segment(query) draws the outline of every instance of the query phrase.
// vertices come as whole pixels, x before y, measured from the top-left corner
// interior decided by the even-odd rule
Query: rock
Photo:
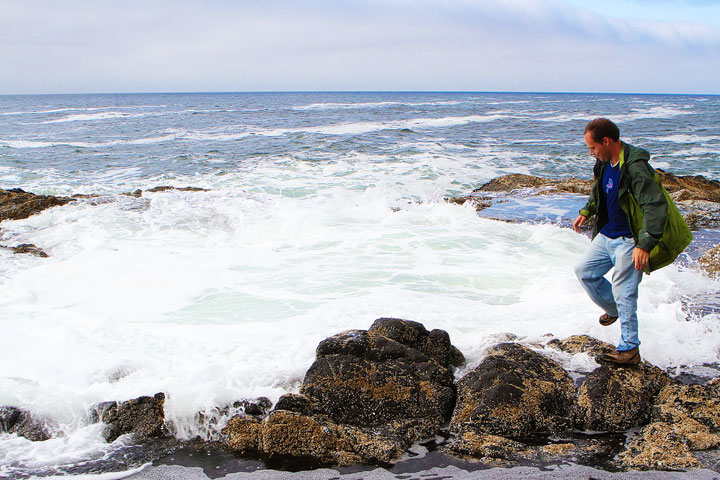
[[[605,353],[610,353],[615,351],[615,346],[586,335],[573,335],[561,341],[556,339],[549,342],[547,345],[565,352],[573,354],[585,353],[594,358]]]
[[[568,433],[572,427],[572,414],[576,391],[571,376],[554,361],[521,345],[513,343],[503,343],[491,349],[481,364],[458,381],[458,398],[451,422],[451,430],[461,437],[467,432],[473,432],[479,435],[486,433],[513,438]]]
[[[634,368],[624,368],[601,366],[588,374],[579,389],[577,403],[575,410],[575,422],[578,429],[585,430],[608,431],[619,431],[644,425],[649,420],[654,400],[662,388],[670,382],[669,375],[657,368],[643,363]]]
[[[452,440],[442,449],[448,452],[478,458],[483,458],[514,459],[520,451],[526,449],[526,446],[522,443],[505,438],[500,436],[475,432],[476,431],[467,431]]]
[[[712,430],[720,430],[720,385],[715,382],[710,382],[702,385],[667,385],[660,391],[652,410],[652,420],[673,424],[682,422],[689,417]]]
[[[365,463],[388,463],[400,457],[405,451],[398,439],[373,433],[367,430],[345,425],[339,425],[324,417],[312,417],[284,410],[275,410],[263,422],[245,417],[234,417],[222,432],[228,436],[228,445],[231,450],[241,453],[262,453],[271,457],[292,457],[296,459],[308,459],[321,464],[347,465]]]
[[[135,441],[143,441],[153,437],[163,437],[167,435],[167,430],[164,423],[164,408],[165,394],[157,393],[153,397],[145,396],[123,402],[104,402],[96,406],[91,413],[91,420],[100,421],[107,424],[103,432],[103,436],[108,442],[112,442],[122,435],[127,434],[132,434]]]
[[[677,205],[685,209],[690,210],[689,213],[685,214],[684,218],[691,230],[717,228],[720,224],[720,203],[716,203],[702,200],[691,200],[687,201],[676,201]]]
[[[679,201],[696,200],[704,200],[714,202],[720,202],[720,182],[708,179],[701,175],[689,176],[678,176],[660,169],[655,169],[667,191],[676,195]],[[677,194],[682,191],[682,195]]]
[[[195,187],[184,187],[162,186],[156,186],[156,187],[146,190],[146,192],[162,192],[174,190],[183,191],[204,192],[211,191],[203,188]]]
[[[720,277],[720,244],[714,247],[707,252],[701,257],[699,258],[698,263],[700,266],[709,276],[717,278]]]
[[[479,192],[512,192],[521,189],[533,189],[535,194],[561,193],[574,193],[588,195],[591,193],[592,181],[588,180],[573,178],[563,179],[551,179],[521,174],[510,174],[495,178],[472,193],[475,194]]]
[[[682,470],[690,468],[697,468],[701,466],[700,462],[691,452],[683,437],[674,432],[673,428],[666,423],[658,422],[645,426],[638,435],[629,441],[625,450],[618,457],[621,466],[627,469],[652,470]]]
[[[450,197],[446,198],[446,202],[462,205],[468,202],[477,210],[475,211],[480,211],[491,206],[493,201],[488,197],[471,194],[471,195],[466,196]]]
[[[415,322],[394,320],[390,322],[376,322],[375,329],[370,331],[354,330],[344,332],[322,341],[317,348],[316,360],[307,372],[300,393],[308,398],[313,406],[312,415],[327,415],[334,423],[374,429],[390,436],[401,436],[407,446],[418,439],[434,435],[450,416],[456,398],[452,372],[433,358],[412,347],[377,333],[386,330],[406,342],[426,348],[427,352],[442,359],[453,359],[452,351],[440,351],[438,346],[446,339],[445,335],[424,332]]]
[[[46,426],[41,422],[36,419],[27,411],[11,406],[2,406],[0,409],[0,432],[15,434],[32,441],[44,441],[51,438]]]
[[[307,415],[312,411],[313,406],[309,398],[304,395],[296,394],[286,394],[281,396],[274,408],[276,410],[285,410]]]
[[[32,244],[22,244],[16,247],[11,247],[15,254],[29,254],[44,258],[50,257],[49,255],[40,248]]]
[[[396,341],[408,347],[413,348],[425,355],[434,359],[444,367],[464,365],[465,359],[463,354],[451,344],[449,334],[443,330],[435,329],[429,332],[421,323],[405,320],[390,318],[380,318],[370,327],[369,332],[378,334]]]
[[[18,188],[7,190],[0,189],[0,221],[7,220],[14,220],[27,218],[34,214],[51,207],[64,205],[75,200],[67,197],[59,197],[33,194]]]

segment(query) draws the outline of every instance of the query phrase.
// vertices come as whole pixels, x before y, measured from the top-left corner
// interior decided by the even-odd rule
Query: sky
[[[0,94],[53,93],[300,91],[487,91],[720,94],[720,0],[165,0],[0,0]]]

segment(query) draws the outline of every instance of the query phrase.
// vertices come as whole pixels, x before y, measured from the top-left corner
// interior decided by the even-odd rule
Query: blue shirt
[[[609,238],[627,237],[632,236],[628,218],[626,214],[622,209],[619,203],[618,191],[620,172],[620,162],[613,167],[609,162],[604,170],[602,180],[602,187],[605,194],[605,199],[608,217],[608,222],[599,232]]]

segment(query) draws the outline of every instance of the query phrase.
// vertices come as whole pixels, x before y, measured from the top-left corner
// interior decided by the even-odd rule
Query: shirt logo
[[[613,189],[614,185],[613,179],[611,178],[609,178],[605,187],[606,191],[606,194],[609,194],[612,189]]]

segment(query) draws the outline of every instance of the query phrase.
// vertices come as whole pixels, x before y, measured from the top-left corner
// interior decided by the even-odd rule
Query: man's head
[[[605,162],[611,161],[619,153],[621,146],[619,139],[619,129],[613,122],[605,118],[596,118],[588,123],[585,128],[584,135],[585,141],[590,151],[590,154],[599,160]]]

